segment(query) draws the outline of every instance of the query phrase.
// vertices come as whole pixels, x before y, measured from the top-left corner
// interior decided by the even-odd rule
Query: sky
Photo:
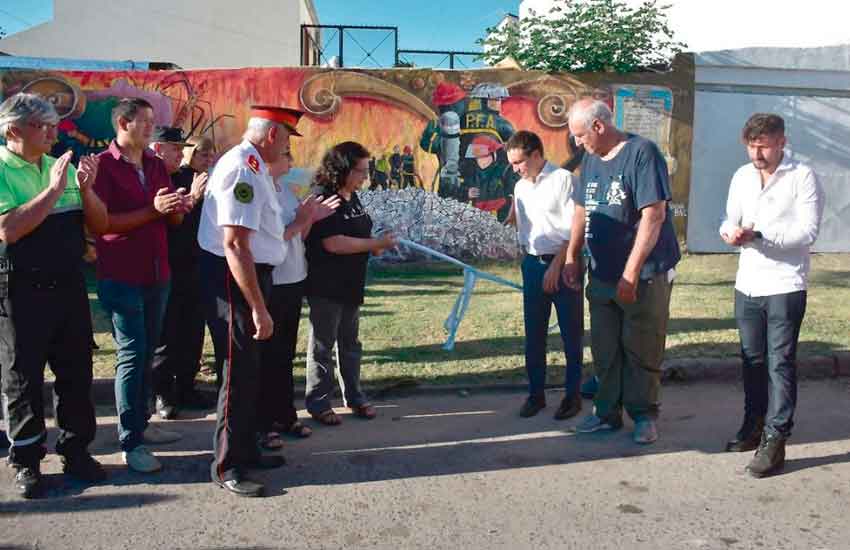
[[[374,26],[398,26],[399,49],[480,51],[481,47],[474,42],[483,37],[485,29],[498,24],[505,14],[518,12],[519,0],[436,0],[429,2],[417,2],[405,0],[313,0],[321,24],[369,25]],[[370,33],[360,31],[354,34],[355,39],[363,43],[367,50],[372,49],[365,42]],[[351,47],[355,64],[365,56],[354,43]],[[372,33],[371,42],[377,44],[383,36],[376,32]],[[333,30],[324,32],[326,40],[334,41]],[[436,65],[444,56],[430,57],[431,63]],[[349,64],[353,59],[347,55],[344,63]],[[462,62],[471,63],[470,58],[464,58]],[[347,39],[344,49],[349,47]],[[363,67],[368,67],[369,63],[363,63]]]
[[[8,35],[10,35],[33,26],[44,22],[52,18],[53,4],[53,0],[0,0],[0,27]]]

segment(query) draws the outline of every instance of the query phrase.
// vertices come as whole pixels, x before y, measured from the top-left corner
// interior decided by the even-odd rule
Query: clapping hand
[[[96,179],[99,165],[99,159],[94,155],[87,155],[80,158],[77,172],[76,181],[82,195],[91,189]]]
[[[67,184],[67,171],[72,155],[72,151],[69,150],[58,158],[51,168],[50,173],[50,186],[55,189],[60,189],[64,191]]]

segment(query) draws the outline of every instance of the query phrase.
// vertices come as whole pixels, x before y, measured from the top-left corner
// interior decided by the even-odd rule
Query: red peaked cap
[[[440,82],[437,86],[433,93],[432,100],[433,104],[438,107],[446,105],[450,105],[459,101],[466,97],[466,92],[456,84],[444,82]]]
[[[250,116],[269,120],[279,123],[287,127],[292,135],[297,136],[303,136],[297,131],[296,127],[299,120],[304,113],[298,110],[289,108],[263,105],[252,105],[250,108]]]

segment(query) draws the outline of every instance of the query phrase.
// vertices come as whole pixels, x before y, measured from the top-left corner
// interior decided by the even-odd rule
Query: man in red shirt
[[[165,166],[148,148],[154,125],[153,107],[143,99],[125,98],[113,109],[112,120],[117,136],[108,149],[99,155],[99,169],[94,189],[109,211],[109,227],[97,240],[97,290],[101,305],[110,317],[117,348],[115,387],[119,437],[125,463],[133,470],[146,473],[161,470],[161,463],[145,448],[144,443],[164,443],[179,440],[181,435],[148,425],[150,390],[149,386],[151,362],[161,329],[170,283],[166,223],[179,224],[189,204],[185,189],[174,190]]]

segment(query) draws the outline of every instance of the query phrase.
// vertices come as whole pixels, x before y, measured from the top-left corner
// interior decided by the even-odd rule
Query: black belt
[[[551,254],[536,255],[528,253],[527,254],[527,255],[540,260],[547,262],[551,262],[556,256],[557,255]]]

